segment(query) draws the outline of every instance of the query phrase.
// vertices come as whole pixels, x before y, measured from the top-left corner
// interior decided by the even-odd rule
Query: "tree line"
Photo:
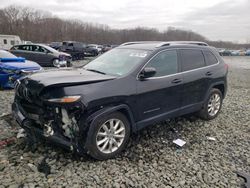
[[[235,44],[231,42],[215,41],[209,41],[203,36],[192,31],[181,30],[171,27],[167,28],[166,30],[161,32],[156,29],[152,28],[137,27],[132,29],[113,29],[106,25],[90,23],[77,20],[68,20],[59,18],[54,16],[50,13],[25,7],[10,6],[0,10],[0,34],[19,35],[23,41],[24,40],[41,43],[48,43],[56,41],[65,41],[69,40],[74,41],[80,41],[86,43],[109,44],[119,44],[130,41],[144,41],[148,40],[159,41],[171,41],[175,40],[182,41],[203,41],[208,43],[217,47],[238,48],[250,48],[250,44]]]

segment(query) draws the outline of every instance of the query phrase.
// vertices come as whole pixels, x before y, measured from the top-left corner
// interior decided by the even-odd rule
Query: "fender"
[[[217,85],[222,85],[220,84],[224,85],[224,94],[223,98],[226,96],[227,88],[226,82],[224,81],[217,81],[219,82],[212,83],[207,91],[210,91],[213,87]],[[203,101],[205,101],[209,96],[209,92],[207,92]]]
[[[94,121],[98,121],[98,119],[102,118],[104,116],[113,112],[121,110],[125,110],[126,112],[125,116],[126,115],[128,119],[131,124],[131,128],[132,132],[136,132],[137,130],[133,115],[128,105],[124,104],[119,104],[121,105],[106,107],[93,113],[93,114],[88,117],[86,121],[91,124],[89,125],[91,126]]]

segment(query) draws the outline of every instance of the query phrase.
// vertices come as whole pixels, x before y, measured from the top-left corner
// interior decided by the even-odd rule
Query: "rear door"
[[[15,55],[19,57],[23,57],[29,60],[33,59],[32,58],[32,55],[30,54],[32,50],[31,46],[29,45],[18,45],[20,46],[16,46],[12,47],[10,51]]]
[[[193,111],[197,109],[195,108],[200,108],[200,106],[204,99],[207,92],[207,90],[209,86],[209,67],[206,67],[204,56],[201,50],[197,49],[182,49],[178,51],[180,51],[181,63],[181,69],[183,77],[183,81],[182,108],[185,109]]]
[[[178,74],[179,70],[178,59],[178,54],[176,50],[167,50],[159,53],[150,60],[146,67],[154,67],[156,70],[156,74],[152,77],[148,78],[145,80],[137,80],[137,105],[139,121],[146,121],[150,119],[160,118],[168,114],[174,113],[180,108],[181,102],[182,79],[181,74]]]

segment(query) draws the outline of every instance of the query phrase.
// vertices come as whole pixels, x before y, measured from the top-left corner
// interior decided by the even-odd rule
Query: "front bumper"
[[[26,113],[22,107],[15,101],[12,105],[12,113],[14,118],[21,127],[26,131],[27,135],[33,142],[37,142],[42,139],[43,140],[48,141],[64,148],[70,151],[79,153],[80,154],[85,153],[85,152],[82,148],[78,146],[78,144],[71,141],[67,138],[61,134],[55,131],[53,135],[47,136],[44,131],[44,127],[41,125],[39,125],[32,119],[30,114]]]

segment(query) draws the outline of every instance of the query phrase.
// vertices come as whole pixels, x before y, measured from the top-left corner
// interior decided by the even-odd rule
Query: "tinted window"
[[[18,50],[31,51],[32,51],[32,50],[31,46],[27,45],[20,45],[22,46],[18,46]]]
[[[216,57],[215,56],[212,52],[205,50],[207,51],[203,51],[205,58],[206,64],[208,65],[212,65],[217,63],[218,62]]]
[[[3,40],[4,44],[7,44],[7,39],[5,39]]]
[[[16,41],[12,40],[10,41],[11,45],[14,45],[16,43],[14,42]]]
[[[181,55],[182,59],[182,71],[186,71],[198,68],[205,66],[204,56],[203,55],[201,50],[186,49],[184,50],[180,50]]]
[[[33,46],[33,50],[32,51],[44,53],[47,53],[49,51],[44,48],[40,46]]]
[[[168,50],[170,51],[165,51],[160,53],[153,58],[147,65],[147,67],[154,67],[156,70],[156,74],[153,76],[155,77],[164,76],[176,73],[178,72],[177,54],[177,51],[175,50]]]

